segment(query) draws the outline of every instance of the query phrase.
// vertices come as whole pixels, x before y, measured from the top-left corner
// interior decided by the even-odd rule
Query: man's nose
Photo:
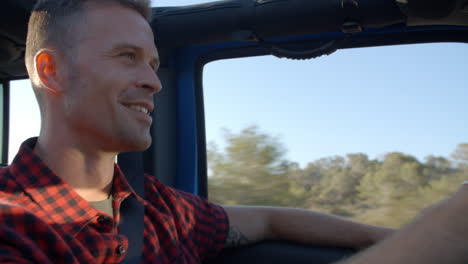
[[[153,69],[152,67],[145,67],[143,74],[142,73],[139,79],[141,79],[137,82],[137,86],[144,89],[149,91],[152,94],[158,93],[162,89],[162,85],[160,80],[157,74]]]

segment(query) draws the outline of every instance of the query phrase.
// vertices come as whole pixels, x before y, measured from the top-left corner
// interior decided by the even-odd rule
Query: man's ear
[[[58,66],[59,60],[57,53],[53,51],[49,50],[42,50],[37,53],[34,60],[36,73],[39,80],[41,84],[47,91],[57,95],[61,94],[63,91],[62,83],[63,77]]]

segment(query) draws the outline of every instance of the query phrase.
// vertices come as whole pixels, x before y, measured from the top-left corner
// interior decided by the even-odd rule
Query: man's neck
[[[114,172],[114,165],[116,153],[105,153],[97,151],[94,149],[88,149],[84,146],[72,141],[53,137],[40,136],[34,150],[37,155],[64,181],[72,187],[80,196],[89,201],[95,201],[104,200],[108,198],[111,192]]]

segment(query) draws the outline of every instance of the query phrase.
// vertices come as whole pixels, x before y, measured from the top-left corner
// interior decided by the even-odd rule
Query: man
[[[26,55],[26,64],[41,111],[42,124],[39,137],[27,140],[21,147],[13,163],[0,171],[0,208],[0,263],[120,263],[125,257],[129,244],[127,238],[119,234],[120,209],[123,200],[133,197],[145,207],[143,263],[199,263],[218,254],[222,248],[243,245],[267,239],[278,239],[310,244],[361,248],[370,246],[392,233],[391,229],[366,225],[315,212],[295,209],[258,207],[220,207],[193,195],[181,192],[164,186],[153,176],[145,175],[145,200],[139,197],[128,184],[118,166],[114,164],[116,155],[121,152],[145,150],[151,143],[150,128],[152,121],[150,114],[153,110],[153,95],[162,89],[156,72],[160,63],[152,31],[148,22],[150,11],[149,0],[39,0],[30,19]]]

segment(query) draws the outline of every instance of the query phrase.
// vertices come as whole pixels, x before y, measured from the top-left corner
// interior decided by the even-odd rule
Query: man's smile
[[[152,119],[151,114],[154,108],[153,104],[149,104],[144,102],[135,102],[131,103],[122,103],[122,105],[130,111],[141,119],[149,123],[150,124],[152,123]]]
[[[128,108],[141,112],[145,114],[149,114],[149,110],[147,108],[137,105],[131,105],[126,107],[128,107]]]

